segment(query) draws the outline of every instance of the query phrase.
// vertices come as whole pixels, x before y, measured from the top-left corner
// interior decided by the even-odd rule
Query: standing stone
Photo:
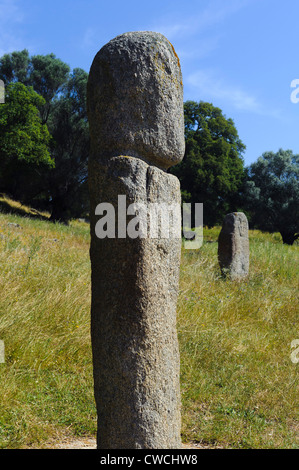
[[[247,276],[249,272],[249,250],[248,227],[248,222],[244,213],[240,212],[235,212],[226,215],[218,241],[218,259],[222,274],[229,277],[233,280],[243,278]]]
[[[119,195],[126,195],[125,211],[132,203],[181,205],[179,180],[164,170],[182,160],[184,153],[184,126],[182,78],[179,60],[172,46],[163,35],[152,32],[131,32],[117,37],[104,46],[95,57],[90,72],[88,86],[88,109],[91,143],[89,170],[91,237],[90,253],[92,274],[91,331],[94,374],[94,387],[98,418],[97,444],[99,449],[136,449],[179,448],[181,444],[179,354],[176,326],[176,315],[181,247],[180,220],[178,234],[166,238],[130,237],[124,233],[124,226],[132,217],[127,216],[119,202]],[[115,209],[116,219],[115,238],[99,238],[95,233],[99,216],[95,214],[97,206],[104,202],[112,204]]]

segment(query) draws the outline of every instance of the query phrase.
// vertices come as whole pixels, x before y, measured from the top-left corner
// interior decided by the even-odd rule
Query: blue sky
[[[51,0],[0,0],[0,56],[5,53],[26,48],[32,55],[53,53],[72,67],[81,67],[88,72],[96,52],[112,38],[127,31],[148,30],[161,32],[172,42],[181,61],[184,86],[184,100],[208,101],[221,108],[225,116],[233,119],[241,139],[247,147],[244,157],[246,166],[256,160],[263,152],[271,150],[275,152],[281,147],[299,154],[299,103],[291,102],[292,81],[299,78],[299,55],[298,40],[299,0],[152,0],[148,1],[124,0]]]

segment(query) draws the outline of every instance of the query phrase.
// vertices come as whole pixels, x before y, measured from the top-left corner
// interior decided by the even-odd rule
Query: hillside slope
[[[217,239],[220,227],[204,231],[204,246],[198,251],[182,250],[180,293],[178,304],[178,331],[181,354],[182,428],[183,441],[196,442],[209,447],[246,448],[297,448],[298,422],[298,365],[291,360],[291,342],[298,337],[298,245],[290,246],[282,245],[280,235],[250,231],[250,277],[242,282],[232,282],[221,279],[217,260]],[[5,343],[5,362],[0,365],[1,400],[0,405],[0,448],[43,447],[48,441],[59,442],[64,436],[79,437],[94,437],[96,432],[96,414],[93,393],[89,316],[90,298],[89,225],[75,220],[68,226],[53,224],[46,220],[46,215],[30,218],[26,216],[0,213],[0,339]]]

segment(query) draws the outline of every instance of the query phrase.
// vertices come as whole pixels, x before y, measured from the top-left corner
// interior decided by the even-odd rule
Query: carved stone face
[[[88,86],[88,113],[89,117],[92,152],[92,158],[100,159],[123,155],[136,157],[164,169],[176,164],[183,159],[185,147],[184,133],[183,85],[179,60],[170,42],[162,34],[151,32],[133,32],[121,35],[112,40],[101,49],[96,56],[91,67]]]

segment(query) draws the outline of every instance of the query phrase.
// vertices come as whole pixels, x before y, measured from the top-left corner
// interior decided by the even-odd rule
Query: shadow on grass
[[[17,205],[10,203],[10,201],[6,199],[1,197],[1,194],[0,197],[0,213],[7,214],[17,215],[22,217],[26,217],[32,219],[36,219],[45,221],[49,221],[49,217],[46,216],[39,212],[38,210],[31,208],[30,209],[26,206],[24,206],[20,203],[15,203],[19,205]]]

